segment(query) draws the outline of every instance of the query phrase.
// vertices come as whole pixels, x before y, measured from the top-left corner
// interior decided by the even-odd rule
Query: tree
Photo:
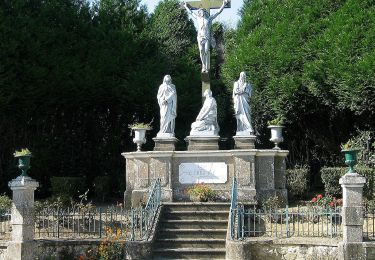
[[[261,135],[261,140],[264,146],[268,146],[266,122],[277,115],[286,116],[286,136],[285,145],[291,152],[289,157],[292,164],[314,163],[323,164],[337,163],[339,159],[339,144],[347,139],[356,128],[365,129],[375,127],[374,109],[375,99],[374,70],[370,69],[374,64],[375,44],[374,46],[375,24],[374,15],[375,10],[373,1],[338,0],[332,1],[325,0],[311,1],[304,0],[276,1],[256,1],[246,1],[241,12],[241,20],[236,34],[227,41],[225,63],[223,67],[223,73],[227,86],[241,70],[247,71],[254,88],[254,95],[252,99],[252,106],[255,122],[255,126]]]

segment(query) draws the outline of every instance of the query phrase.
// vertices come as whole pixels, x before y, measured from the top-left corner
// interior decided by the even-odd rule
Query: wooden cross
[[[196,10],[202,8],[206,9],[207,12],[210,13],[210,9],[219,9],[221,6],[223,2],[222,0],[202,0],[198,1],[188,1],[187,3],[192,10]],[[226,8],[230,8],[231,6],[231,2],[229,1],[225,7]]]

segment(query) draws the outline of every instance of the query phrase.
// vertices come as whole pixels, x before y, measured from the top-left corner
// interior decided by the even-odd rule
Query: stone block
[[[348,243],[342,242],[339,244],[338,251],[338,258],[344,260],[365,260],[366,258],[366,254],[365,249],[363,245],[363,243]]]
[[[238,137],[237,135],[233,137],[233,138],[235,142],[235,149],[255,149],[255,146],[256,136],[243,136],[239,135]]]
[[[349,207],[344,206],[342,209],[342,223],[343,225],[352,226],[358,226],[362,227],[363,223],[364,223],[363,214],[363,206]]]
[[[342,226],[343,230],[343,241],[349,243],[363,242],[363,233],[362,226],[346,226],[344,225]]]
[[[239,186],[246,186],[250,187],[255,188],[255,156],[253,155],[236,155],[234,157],[235,171],[235,175],[237,179]]]
[[[155,137],[157,138],[153,138],[154,143],[155,141],[154,151],[174,151],[175,149],[175,143],[178,142],[178,139],[174,137],[167,138],[163,138]]]
[[[218,150],[219,148],[218,142],[220,137],[218,136],[189,136],[184,139],[188,142],[188,149],[189,151],[202,150]]]
[[[275,188],[278,189],[285,189],[286,187],[286,166],[285,157],[283,156],[276,156],[274,161],[275,167],[274,175],[275,181]]]
[[[256,186],[257,190],[272,190],[275,188],[274,163],[274,157],[272,156],[258,156],[260,157],[256,157],[256,166],[257,170],[256,181]]]

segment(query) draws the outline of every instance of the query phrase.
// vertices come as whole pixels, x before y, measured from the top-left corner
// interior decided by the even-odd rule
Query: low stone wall
[[[57,260],[62,259],[75,259],[91,250],[97,250],[97,248],[103,240],[97,239],[79,239],[75,240],[69,239],[70,240],[58,239],[38,239],[30,242],[30,255],[22,259],[34,259],[36,260],[53,259]],[[125,246],[124,248],[126,257],[126,259],[148,259],[152,253],[152,241],[123,241]],[[8,246],[8,249],[3,248],[0,251],[0,259],[15,259],[10,251]]]
[[[274,259],[307,260],[319,259],[332,260],[338,259],[338,245],[342,238],[333,239],[325,238],[288,238],[282,239],[248,238],[242,241],[237,241],[227,240],[226,245],[226,259],[247,260],[251,259],[272,260]]]

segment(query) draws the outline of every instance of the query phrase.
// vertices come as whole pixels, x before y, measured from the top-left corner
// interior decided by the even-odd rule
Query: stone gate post
[[[12,210],[11,214],[12,234],[12,240],[9,244],[7,251],[7,255],[8,259],[20,259],[25,260],[32,259],[33,251],[33,244],[35,228],[33,211],[34,203],[34,192],[39,185],[39,183],[31,178],[26,176],[20,176],[9,182],[9,186],[12,191]]]
[[[356,173],[348,173],[339,179],[339,183],[341,184],[343,192],[342,224],[343,234],[343,241],[339,244],[340,259],[365,259],[365,252],[362,244],[363,238],[363,224],[364,220],[363,215],[363,207],[362,203],[363,193],[363,187],[366,181],[365,178]]]

